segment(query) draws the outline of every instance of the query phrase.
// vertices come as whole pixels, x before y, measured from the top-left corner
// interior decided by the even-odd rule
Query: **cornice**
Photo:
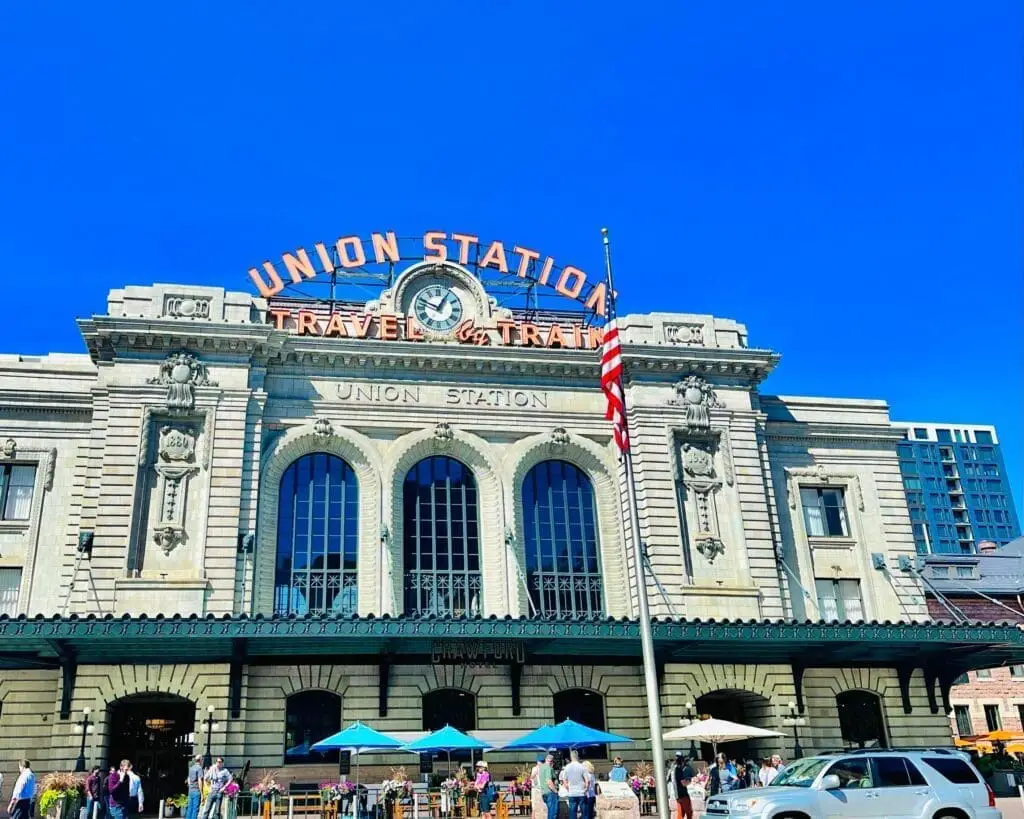
[[[91,393],[68,393],[26,390],[0,390],[0,414],[25,413],[55,414],[68,415],[91,414],[93,409]]]
[[[791,422],[768,420],[765,427],[765,436],[770,441],[786,441],[811,439],[862,443],[866,440],[889,444],[894,444],[902,439],[902,433],[893,430],[891,426],[880,424],[855,424],[807,422]]]
[[[368,366],[383,369],[550,375],[557,377],[596,377],[599,371],[599,350],[551,349],[355,339],[325,339],[291,334],[263,324],[187,323],[171,319],[95,316],[78,322],[93,361],[110,361],[131,352],[149,353],[183,349],[206,353],[248,356],[254,365],[317,365]],[[779,363],[779,355],[770,351],[751,348],[732,349],[623,344],[623,354],[630,375],[642,381],[663,374],[669,378],[694,372],[757,384]]]

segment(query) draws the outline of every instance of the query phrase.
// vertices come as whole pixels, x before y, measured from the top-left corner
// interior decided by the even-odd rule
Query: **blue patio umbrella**
[[[317,742],[312,745],[312,750],[318,751],[333,750],[348,750],[356,754],[356,793],[353,799],[353,811],[358,814],[359,757],[360,753],[376,751],[389,751],[402,749],[402,742],[357,721],[343,730]]]
[[[484,751],[494,747],[461,731],[447,724],[445,727],[404,746],[403,750],[418,753],[426,753],[445,752],[448,756],[449,772],[451,765],[451,752],[461,750],[477,750]]]
[[[527,749],[543,749],[554,748],[561,749],[582,747],[607,743],[625,743],[634,741],[628,737],[594,729],[570,719],[554,725],[545,725],[503,746],[502,750]]]

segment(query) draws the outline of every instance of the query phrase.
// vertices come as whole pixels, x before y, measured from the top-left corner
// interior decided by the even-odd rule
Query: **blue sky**
[[[337,235],[392,229],[405,236],[439,228],[522,242],[592,271],[601,268],[599,226],[612,228],[622,309],[709,312],[746,322],[752,344],[780,350],[784,360],[765,388],[780,393],[886,398],[895,418],[995,423],[1002,437],[1019,507],[1022,480],[1021,9],[1015,1],[953,2],[707,2],[678,3],[343,3],[7,4],[4,15],[0,256],[4,261],[6,306],[0,350],[27,353],[82,350],[73,317],[103,311],[108,288],[171,280],[247,289],[251,263]]]

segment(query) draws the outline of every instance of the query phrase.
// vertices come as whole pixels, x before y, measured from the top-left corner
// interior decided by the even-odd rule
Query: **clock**
[[[463,313],[463,307],[461,299],[450,287],[442,284],[431,284],[423,289],[413,299],[413,311],[416,318],[425,329],[436,332],[446,332],[454,328],[461,320]]]

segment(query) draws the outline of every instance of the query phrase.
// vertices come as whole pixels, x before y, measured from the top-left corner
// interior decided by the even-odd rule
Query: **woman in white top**
[[[770,785],[779,772],[772,764],[771,759],[766,758],[762,760],[760,769],[758,773],[758,782],[763,787]]]

